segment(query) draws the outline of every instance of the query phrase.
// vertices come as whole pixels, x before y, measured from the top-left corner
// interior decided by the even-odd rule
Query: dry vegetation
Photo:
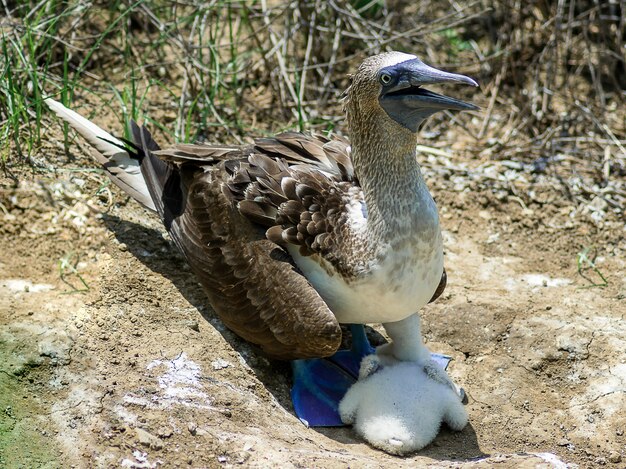
[[[48,114],[41,99],[51,95],[117,134],[123,134],[128,117],[147,122],[159,142],[191,141],[236,142],[286,129],[344,132],[340,99],[350,71],[364,56],[390,49],[414,53],[430,64],[474,77],[482,86],[477,90],[461,88],[446,92],[481,105],[481,112],[437,115],[421,129],[421,164],[441,209],[453,264],[449,295],[425,313],[427,339],[455,356],[458,371],[470,393],[474,428],[463,433],[460,444],[449,435],[426,452],[434,459],[467,461],[503,447],[508,451],[545,450],[540,440],[583,465],[623,461],[625,420],[610,420],[611,413],[582,401],[582,386],[602,377],[604,363],[617,374],[626,359],[617,332],[623,330],[625,288],[623,262],[626,255],[626,70],[626,2],[622,0],[523,0],[325,1],[170,1],[4,0],[0,5],[0,207],[4,278],[31,274],[32,280],[72,284],[71,290],[87,292],[90,320],[80,318],[92,359],[104,377],[129,363],[117,381],[132,383],[144,350],[177,356],[180,341],[168,342],[180,316],[205,335],[185,343],[200,357],[208,336],[233,364],[244,355],[269,392],[257,389],[247,398],[288,408],[286,370],[258,359],[210,318],[201,322],[203,296],[174,275],[172,282],[186,299],[160,274],[166,270],[141,252],[153,248],[186,275],[171,245],[149,230],[144,232],[121,220],[126,214],[157,229],[107,186],[106,178],[87,157],[80,139]],[[267,427],[268,460],[253,459],[259,465],[289,461],[273,443],[285,435],[322,454],[331,448],[345,465],[391,464],[357,447],[356,453],[296,429],[288,411],[266,424],[264,414],[240,420],[236,411],[225,427],[234,433],[245,426]],[[29,347],[16,347],[0,332],[0,407],[12,392],[48,393],[49,370],[10,372],[1,365]],[[525,270],[574,279],[567,296],[553,291],[540,300],[528,292],[498,290],[494,283],[525,263]],[[74,405],[84,414],[84,428],[105,428],[97,443],[123,451],[131,446],[109,417],[110,408],[94,405],[85,410],[69,398],[60,407]],[[0,297],[0,324],[26,344],[28,335],[14,325],[28,322],[33,310],[21,310],[18,300]],[[126,316],[108,314],[127,301],[133,313],[132,336],[116,332],[117,350],[98,341],[101,326],[125,324]],[[209,447],[188,458],[208,466],[239,461],[232,447],[211,442]],[[17,422],[17,404],[0,414],[0,467],[19,435],[8,432],[6,447],[1,434]],[[222,374],[253,389],[257,382],[233,365]],[[436,319],[447,311],[473,319],[464,329]],[[501,392],[512,395],[501,402],[488,377],[514,363],[503,376]],[[110,383],[92,378],[100,400],[114,395]],[[165,297],[135,296],[144,287],[145,275]],[[120,248],[106,258],[113,244],[100,218],[117,233]],[[325,455],[305,460],[308,466],[331,467]],[[113,288],[97,269],[129,284]],[[604,414],[614,442],[596,427]],[[69,307],[77,309],[80,295],[60,297]],[[74,363],[80,362],[81,339],[73,339]],[[42,321],[30,335],[46,336],[47,319]],[[591,298],[590,310],[578,311],[576,302]],[[590,435],[602,435],[602,442],[584,447]],[[101,467],[120,463],[103,453]],[[23,260],[18,263],[4,247],[5,241]],[[88,455],[65,455],[72,461],[88,461]],[[212,335],[217,329],[229,340],[225,345]],[[171,315],[164,305],[186,305]],[[186,452],[194,446],[186,440],[176,440]],[[576,331],[576,340],[563,336],[570,326]],[[165,433],[158,438],[170,442],[179,436]],[[507,434],[512,421],[520,438]],[[583,420],[571,412],[570,396]],[[30,447],[37,454],[39,432]],[[606,395],[591,396],[590,402],[601,402]],[[544,393],[535,400],[533,387]]]
[[[41,96],[54,95],[78,109],[86,103],[111,109],[105,114],[119,116],[118,133],[128,117],[144,119],[162,131],[161,139],[172,141],[241,141],[255,135],[287,128],[341,132],[340,97],[351,67],[366,55],[394,49],[414,52],[430,63],[474,76],[481,84],[482,97],[472,96],[485,110],[472,116],[443,115],[428,123],[422,134],[428,138],[446,134],[448,128],[463,129],[452,136],[467,158],[485,163],[496,161],[525,177],[511,177],[508,190],[528,204],[532,203],[535,184],[559,191],[573,206],[590,205],[599,222],[606,212],[624,213],[626,198],[623,182],[626,172],[626,112],[624,94],[626,71],[624,63],[625,17],[623,2],[496,1],[459,3],[452,1],[399,2],[364,1],[330,2],[67,2],[51,1],[5,4],[2,32],[0,111],[4,171],[10,176],[18,165],[27,161],[42,169],[54,162],[36,157],[50,143],[46,137],[49,124],[42,107]],[[448,146],[450,141],[432,142],[432,146]],[[69,152],[67,136],[64,151]]]

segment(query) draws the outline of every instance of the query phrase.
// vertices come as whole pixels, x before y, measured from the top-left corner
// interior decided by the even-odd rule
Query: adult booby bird
[[[362,328],[353,328],[354,353],[338,352],[342,337],[340,324],[382,323],[392,342],[376,349],[382,363],[417,362],[433,380],[452,386],[444,370],[433,363],[421,337],[418,310],[440,293],[445,285],[442,242],[437,209],[425,184],[416,159],[417,129],[426,118],[441,110],[475,110],[474,105],[427,90],[423,85],[447,83],[478,85],[472,78],[435,69],[409,54],[391,51],[365,59],[353,76],[344,103],[350,140],[288,132],[244,146],[181,144],[162,151],[145,128],[130,122],[133,141],[124,143],[51,98],[46,101],[51,109],[98,149],[97,157],[114,183],[151,210],[156,211],[203,286],[212,306],[226,326],[274,358],[295,360],[294,403],[298,414],[313,424],[338,424],[337,405],[358,372],[360,358],[373,352],[367,343]],[[328,362],[301,360],[331,356]],[[313,408],[318,404],[329,409],[319,411]]]

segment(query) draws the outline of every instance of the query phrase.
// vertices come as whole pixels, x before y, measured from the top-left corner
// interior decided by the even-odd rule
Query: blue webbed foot
[[[347,391],[357,380],[352,375],[327,359],[309,359],[305,360],[297,360],[292,362],[294,384],[291,391],[291,397],[296,415],[305,425],[317,427],[332,426],[342,426],[343,424],[338,413],[338,405]]]
[[[448,365],[451,360],[451,357],[449,356],[437,353],[431,353],[431,357],[433,361],[434,361],[444,370],[446,370]]]
[[[347,391],[357,380],[360,364],[363,357],[375,352],[367,340],[363,325],[351,325],[352,339],[352,346],[350,350],[341,350],[331,357],[320,359],[294,360],[292,364],[294,384],[291,393],[294,409],[298,418],[308,426],[320,427],[325,426],[343,426],[338,410],[339,403]]]

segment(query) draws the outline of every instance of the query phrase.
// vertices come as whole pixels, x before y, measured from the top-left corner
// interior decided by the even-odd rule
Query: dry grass
[[[25,162],[44,167],[52,162],[38,157],[49,124],[41,103],[42,96],[55,95],[75,108],[98,109],[100,114],[119,116],[118,131],[128,117],[147,120],[165,141],[243,141],[257,135],[288,128],[341,131],[340,95],[347,85],[347,74],[364,56],[390,49],[412,51],[431,64],[472,75],[480,81],[483,96],[471,96],[472,90],[457,90],[485,107],[482,113],[438,116],[422,130],[423,137],[448,136],[440,141],[428,140],[430,146],[453,146],[466,160],[480,162],[502,161],[507,169],[524,175],[531,185],[511,194],[530,204],[533,183],[554,187],[576,207],[595,201],[609,211],[623,213],[626,206],[626,113],[624,104],[626,81],[623,46],[626,28],[626,2],[566,1],[521,2],[517,0],[392,2],[375,0],[270,2],[266,1],[123,1],[95,3],[45,0],[25,3],[4,2],[4,16],[1,21],[3,60],[0,65],[0,134],[3,140],[2,164],[6,172]],[[65,152],[69,154],[70,137],[66,132]]]

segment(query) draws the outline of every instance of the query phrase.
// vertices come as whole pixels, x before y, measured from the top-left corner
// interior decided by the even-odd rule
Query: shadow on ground
[[[219,319],[210,306],[202,288],[195,279],[184,258],[173,243],[165,237],[164,232],[106,214],[102,220],[119,242],[124,244],[128,250],[150,270],[168,279],[191,305],[198,311],[207,322],[213,326]],[[284,382],[291,382],[291,368],[288,362],[264,359],[260,349],[244,341],[226,328],[217,329],[231,347],[238,352],[255,373],[257,377],[283,408],[295,416],[289,393],[289,389],[285,389]],[[470,424],[460,433],[451,431],[444,426],[434,443],[421,451],[421,455],[443,460],[462,461],[485,456],[479,447],[475,432]],[[343,444],[363,444],[362,440],[355,435],[349,427],[321,427],[313,429],[321,434]],[[367,335],[372,345],[377,346],[386,342],[385,338],[377,331],[368,326]],[[349,330],[345,327],[342,348],[349,348],[351,340]],[[443,455],[438,447],[443,445],[451,450],[449,455]],[[254,353],[245,353],[249,348],[253,349]],[[283,379],[275,379],[279,374]]]

